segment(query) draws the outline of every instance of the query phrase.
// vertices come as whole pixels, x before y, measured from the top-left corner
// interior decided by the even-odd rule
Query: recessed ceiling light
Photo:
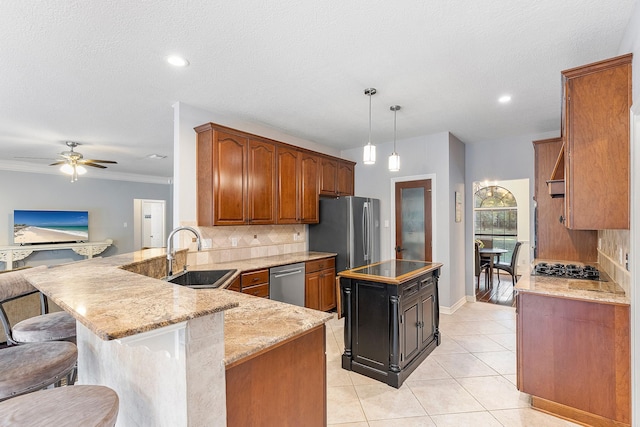
[[[507,103],[511,101],[511,96],[509,95],[503,95],[497,100],[501,103]]]
[[[166,155],[154,154],[150,154],[146,156],[146,157],[150,159],[163,159],[167,157]]]
[[[167,61],[168,63],[177,67],[185,67],[189,65],[189,62],[185,59],[177,55],[167,56]]]

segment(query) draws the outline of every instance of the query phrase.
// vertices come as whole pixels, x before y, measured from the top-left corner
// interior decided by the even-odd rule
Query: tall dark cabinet
[[[345,326],[344,330],[345,350],[342,359],[342,367],[399,388],[407,377],[440,343],[438,297],[438,280],[441,264],[416,261],[393,260],[341,272],[341,289]]]

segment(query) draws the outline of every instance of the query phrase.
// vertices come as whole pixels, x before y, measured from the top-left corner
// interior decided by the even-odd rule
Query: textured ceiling
[[[301,2],[297,0],[223,2],[200,0],[135,1],[0,1],[0,161],[27,161],[47,167],[48,161],[23,157],[55,158],[68,139],[84,144],[77,149],[87,157],[119,161],[106,171],[162,176],[172,176],[173,117],[172,104],[176,101],[274,129],[301,138],[342,149],[364,145],[368,136],[368,99],[362,91],[369,86],[379,91],[372,99],[373,143],[393,140],[393,115],[388,106],[398,103],[398,139],[448,130],[466,143],[560,129],[560,70],[615,56],[635,0],[448,0],[370,0]],[[167,65],[164,57],[177,52],[191,61],[188,67],[180,69]],[[509,105],[498,104],[497,98],[507,92],[514,98]],[[167,159],[152,161],[144,157],[152,153],[167,155]]]

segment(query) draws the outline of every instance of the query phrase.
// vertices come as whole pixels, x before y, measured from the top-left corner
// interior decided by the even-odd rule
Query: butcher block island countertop
[[[318,372],[310,391],[318,399],[314,404],[322,414],[326,405],[325,340],[324,323],[332,318],[332,314],[255,297],[224,289],[192,289],[133,272],[149,265],[158,270],[167,258],[165,248],[157,248],[103,258],[95,258],[52,267],[37,267],[24,271],[25,278],[78,321],[79,383],[108,385],[120,395],[121,406],[118,425],[143,425],[150,422],[154,425],[240,425],[248,419],[233,421],[238,412],[228,409],[225,402],[243,402],[225,382],[225,374],[239,384],[246,375],[244,371],[253,369],[272,354],[279,360],[294,356],[285,369],[294,369],[302,349],[308,348]],[[326,257],[333,254],[304,253],[231,263],[198,265],[188,269],[234,268],[238,270],[229,283],[242,271]],[[266,360],[271,366],[278,361]],[[158,271],[149,274],[158,278]],[[243,416],[249,411],[240,411]]]

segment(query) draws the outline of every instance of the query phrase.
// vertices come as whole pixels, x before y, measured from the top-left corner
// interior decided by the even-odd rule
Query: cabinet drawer
[[[427,276],[429,277],[423,277],[419,279],[420,289],[421,290],[426,288],[433,287],[435,283],[432,275]]]
[[[327,258],[311,261],[307,261],[305,267],[305,273],[311,273],[322,270],[326,269],[335,268],[335,257]]]
[[[418,281],[412,281],[402,286],[402,297],[405,298],[410,297],[418,293],[420,289],[420,282]]]
[[[255,296],[264,298],[268,298],[269,296],[269,285],[268,283],[265,283],[261,284],[248,287],[243,287],[242,292],[243,293]]]
[[[261,270],[242,274],[241,282],[243,289],[247,287],[259,284],[266,283],[268,284],[269,280],[269,269]]]

